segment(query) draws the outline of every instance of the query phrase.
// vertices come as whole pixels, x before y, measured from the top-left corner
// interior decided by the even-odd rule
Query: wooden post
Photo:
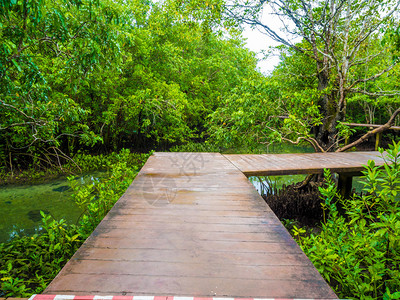
[[[375,139],[376,139],[375,142],[375,151],[378,151],[378,148],[380,144],[381,134],[381,132],[379,132],[378,134],[377,132]]]
[[[364,174],[360,171],[357,171],[353,172],[342,172],[337,174],[339,175],[338,182],[338,191],[340,195],[346,199],[352,196],[352,178],[355,176],[361,176]]]
[[[352,189],[352,182],[353,174],[345,173],[339,173],[338,185],[338,189],[341,196],[345,199],[350,197]]]

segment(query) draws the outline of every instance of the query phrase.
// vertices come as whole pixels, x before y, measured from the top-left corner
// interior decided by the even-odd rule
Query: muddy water
[[[75,204],[73,198],[71,197],[72,191],[66,178],[59,179],[36,185],[23,185],[19,186],[15,185],[0,187],[0,242],[4,242],[18,234],[22,234],[31,235],[40,230],[41,219],[40,210],[49,213],[57,220],[64,219],[71,224],[76,223],[82,212],[80,208]],[[103,172],[96,172],[76,178],[80,183],[85,184],[104,176]]]

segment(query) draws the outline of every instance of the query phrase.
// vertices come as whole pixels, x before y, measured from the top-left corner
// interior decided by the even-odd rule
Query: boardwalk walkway
[[[246,164],[240,161],[243,157],[224,156],[216,153],[155,153],[146,163],[132,184],[88,239],[48,287],[44,294],[103,295],[144,295],[206,297],[262,298],[312,298],[337,299],[333,292],[241,171]],[[296,164],[297,160],[292,160],[292,164]]]
[[[367,165],[368,160],[374,160],[377,166],[383,165],[385,161],[380,156],[380,152],[342,152],[336,153],[332,152],[328,153],[307,153],[285,154],[271,154],[251,155],[247,154],[243,155],[239,154],[223,155],[228,159],[240,170],[247,176],[265,176],[280,175],[303,174],[314,174],[323,173],[324,168],[330,169],[332,172],[343,173],[355,173],[363,170],[363,165]]]

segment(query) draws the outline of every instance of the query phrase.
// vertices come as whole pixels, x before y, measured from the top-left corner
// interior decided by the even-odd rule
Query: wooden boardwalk
[[[223,155],[228,159],[240,170],[247,176],[268,176],[279,175],[302,174],[314,174],[323,173],[324,168],[330,169],[332,172],[341,173],[354,173],[359,172],[364,169],[362,165],[367,165],[368,160],[374,160],[377,166],[383,165],[385,161],[380,157],[380,153],[376,151],[372,152],[344,152],[336,153],[332,152],[328,153],[307,153],[285,154],[271,154],[251,155],[247,154],[243,155],[239,154]]]
[[[336,299],[336,296],[244,175],[265,174],[266,162],[274,174],[280,174],[281,160],[278,164],[266,156],[239,156],[208,153],[156,153],[151,156],[126,192],[92,234],[47,288],[44,294],[103,295],[144,295],[200,297]],[[310,155],[285,155],[291,162],[284,165],[294,173],[320,170]],[[340,158],[341,165],[338,170],[354,170],[356,164],[365,164],[367,159],[376,157],[376,153],[360,154],[363,158],[358,161],[353,156],[348,160],[344,159],[349,153]],[[331,167],[337,156],[323,154],[324,167]],[[301,161],[305,162],[304,166],[299,165]]]

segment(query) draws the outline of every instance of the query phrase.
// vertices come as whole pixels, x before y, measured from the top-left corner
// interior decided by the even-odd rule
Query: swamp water
[[[40,211],[50,214],[57,220],[64,219],[70,224],[75,224],[83,211],[75,203],[71,196],[72,191],[66,178],[61,178],[41,184],[33,185],[11,185],[0,187],[0,243],[5,242],[16,235],[32,235],[41,230],[41,221],[42,217]],[[104,176],[104,172],[95,172],[78,177],[74,180],[79,180],[82,185],[95,181]]]
[[[275,189],[280,190],[284,184],[285,185],[288,186],[296,183],[301,182],[306,178],[306,175],[300,174],[296,175],[274,176],[264,177],[266,176],[253,176],[249,177],[249,181],[251,182],[261,196],[268,193],[270,189],[274,190]],[[352,180],[352,187],[355,192],[359,193],[362,191],[363,185],[360,181],[365,180],[360,176],[354,176]]]

